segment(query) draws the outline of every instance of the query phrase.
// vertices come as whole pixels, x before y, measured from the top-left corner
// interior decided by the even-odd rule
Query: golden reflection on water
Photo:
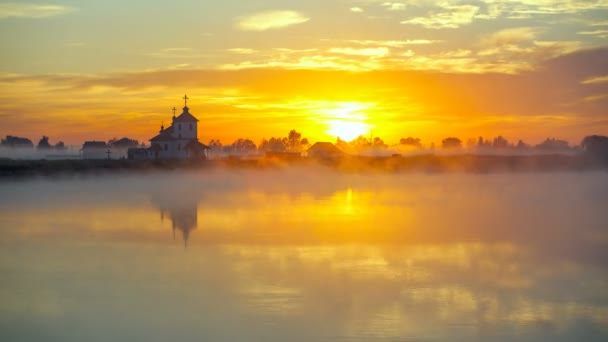
[[[86,339],[101,331],[93,322],[103,317],[108,325],[142,338],[162,340],[182,329],[180,337],[197,340],[399,340],[403,339],[458,340],[569,339],[582,328],[591,340],[605,338],[608,324],[608,276],[604,267],[606,233],[602,228],[604,198],[590,200],[580,212],[572,211],[571,202],[557,196],[540,208],[522,200],[522,191],[533,197],[544,181],[531,182],[528,189],[509,189],[500,181],[484,179],[477,188],[470,187],[471,179],[424,179],[411,183],[339,184],[319,192],[306,190],[286,191],[249,186],[236,190],[209,190],[205,187],[155,189],[146,187],[126,196],[103,194],[104,200],[37,201],[29,206],[29,196],[16,203],[0,201],[2,236],[0,254],[0,269],[6,278],[0,285],[0,327],[8,329],[5,337],[40,337],[50,334],[64,340]],[[42,335],[27,335],[10,323],[20,316],[24,327],[37,327]],[[74,318],[85,323],[73,336],[60,330]],[[177,313],[191,318],[176,324],[158,322]],[[583,213],[588,218],[581,233],[572,233]],[[583,183],[578,199],[584,199],[586,189]],[[570,206],[570,216],[558,214]],[[133,327],[123,326],[125,320],[132,320]]]

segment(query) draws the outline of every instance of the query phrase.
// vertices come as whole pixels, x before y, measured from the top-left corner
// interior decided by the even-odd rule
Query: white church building
[[[166,128],[162,124],[158,134],[150,139],[151,145],[148,149],[129,149],[129,159],[203,159],[207,157],[207,151],[210,148],[198,141],[198,120],[194,115],[190,113],[187,104],[188,98],[185,94],[184,99],[184,105],[182,113],[176,117],[174,106],[173,111],[172,124]]]

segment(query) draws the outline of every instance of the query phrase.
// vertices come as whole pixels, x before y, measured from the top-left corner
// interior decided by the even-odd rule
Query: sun
[[[368,117],[364,112],[364,110],[369,108],[371,105],[357,102],[339,102],[332,108],[324,110],[324,113],[328,118],[324,121],[328,128],[326,132],[328,134],[346,141],[350,141],[361,135],[367,135],[369,132],[371,127],[367,122]]]

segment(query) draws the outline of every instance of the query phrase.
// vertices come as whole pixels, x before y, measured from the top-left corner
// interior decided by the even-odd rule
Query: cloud
[[[410,40],[347,40],[349,42],[361,45],[370,46],[387,46],[396,48],[411,45],[422,45],[433,44],[443,42],[442,40],[415,39]]]
[[[351,7],[350,10],[351,12],[360,13],[364,12],[364,10],[360,7]]]
[[[516,62],[527,68],[532,68],[535,63],[540,61],[576,51],[582,47],[581,43],[577,41],[545,41],[536,39],[544,29],[532,27],[515,28],[502,30],[489,35],[481,39],[481,48],[477,53],[478,56],[491,57],[495,60],[502,60]]]
[[[284,11],[269,11],[257,13],[244,17],[238,19],[237,26],[240,30],[249,31],[264,31],[272,29],[277,29],[286,27],[307,22],[311,19],[303,15],[298,12],[294,11],[282,10]]]
[[[597,76],[586,79],[585,80],[580,83],[582,84],[591,84],[608,83],[608,75],[604,76]]]
[[[583,31],[577,32],[577,34],[582,35],[586,35],[595,36],[599,38],[604,38],[608,37],[608,30],[594,30],[592,31]]]
[[[332,48],[328,51],[331,53],[349,55],[357,56],[376,57],[386,57],[389,53],[389,49],[385,47],[380,47],[376,48],[365,48],[361,49],[351,48]]]
[[[485,46],[500,46],[516,44],[533,40],[537,37],[541,30],[539,28],[529,27],[521,27],[517,28],[512,28],[499,31],[492,34],[482,39],[482,44]]]
[[[385,2],[380,5],[388,10],[391,11],[402,11],[406,9],[406,4],[397,2]]]
[[[60,5],[40,4],[3,3],[5,4],[0,4],[0,19],[9,18],[45,18],[65,14],[76,10],[72,7]]]
[[[446,3],[441,5],[443,12],[430,12],[428,16],[424,17],[418,17],[407,20],[401,21],[402,24],[406,24],[419,25],[431,29],[456,28],[471,23],[474,19],[479,10],[479,6],[469,5],[449,5]]]
[[[227,49],[226,51],[238,54],[252,54],[257,52],[258,51],[250,48],[229,48],[231,49]]]

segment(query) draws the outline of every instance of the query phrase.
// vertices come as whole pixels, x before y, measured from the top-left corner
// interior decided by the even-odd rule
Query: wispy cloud
[[[237,22],[237,26],[240,30],[249,31],[264,31],[272,29],[277,29],[304,23],[311,19],[296,11],[284,10],[282,11],[269,11],[256,13],[248,16],[239,18]]]
[[[493,47],[520,43],[534,40],[541,33],[542,29],[534,27],[519,27],[517,28],[513,28],[501,30],[497,32],[491,34],[482,39],[482,44],[485,46],[489,46]]]
[[[398,2],[385,2],[381,4],[381,6],[390,11],[402,11],[406,9],[406,4]]]
[[[45,4],[34,4],[12,3],[4,3],[0,5],[0,19],[9,18],[45,18],[64,14],[75,11],[75,8],[63,5]]]
[[[596,36],[596,37],[600,38],[604,38],[608,37],[608,30],[594,30],[590,31],[584,31],[576,32],[580,35]]]
[[[580,83],[582,84],[591,84],[608,83],[608,75],[604,76],[599,76],[586,79],[585,80]]]
[[[401,47],[411,45],[422,45],[433,44],[443,42],[442,40],[415,39],[407,40],[347,40],[349,42],[361,45],[370,46],[382,46],[397,47]]]
[[[364,10],[360,7],[351,7],[350,10],[351,12],[360,13],[364,12]]]
[[[376,48],[365,48],[361,49],[351,48],[332,48],[328,51],[331,53],[357,56],[376,57],[386,57],[389,53],[389,49],[385,47],[380,47]]]
[[[258,51],[250,48],[232,48],[225,50],[232,53],[241,54],[252,54],[257,52]]]
[[[432,29],[455,28],[471,23],[474,19],[479,10],[479,6],[469,5],[450,5],[446,3],[440,5],[444,9],[440,12],[430,12],[428,16],[422,17],[417,17],[400,22],[403,24],[410,24],[423,26],[423,27]]]

